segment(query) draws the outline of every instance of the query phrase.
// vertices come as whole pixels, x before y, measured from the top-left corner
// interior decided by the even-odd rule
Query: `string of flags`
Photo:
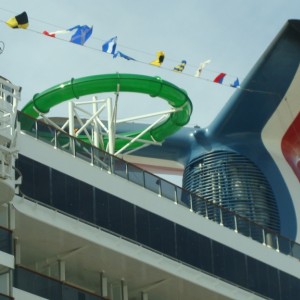
[[[92,33],[93,29],[93,27],[90,27],[86,25],[80,26],[80,24],[69,29],[52,32],[44,31],[42,33],[47,36],[55,38],[57,35],[62,34],[66,34],[75,31],[71,37],[70,42],[72,42],[80,45],[84,45],[84,43],[88,40]]]
[[[93,32],[93,26],[81,25],[77,25],[68,29],[49,32],[45,29],[42,34],[52,38],[65,34],[72,35],[68,41],[79,45],[84,45],[91,36]],[[115,58],[120,57],[127,60],[131,60],[136,61],[136,59],[129,56],[118,50],[117,49],[117,36],[114,36],[102,44],[102,52],[110,54]],[[10,27],[16,29],[20,28],[23,29],[27,29],[29,25],[28,16],[25,11],[20,14],[7,20],[5,23]],[[156,59],[152,60],[149,64],[154,66],[161,67],[165,59],[165,55],[164,51],[156,51]],[[211,60],[205,60],[207,61],[201,62],[194,75],[196,77],[200,77],[203,71],[207,64],[211,63]],[[187,60],[182,60],[178,65],[174,66],[173,71],[175,72],[182,73],[187,65]],[[221,71],[212,81],[215,83],[223,84],[223,80],[227,74]],[[230,84],[230,87],[236,88],[240,88],[240,83],[238,77],[234,82]]]

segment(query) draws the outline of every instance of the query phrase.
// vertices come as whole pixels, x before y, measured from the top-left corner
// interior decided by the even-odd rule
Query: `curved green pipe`
[[[171,135],[188,123],[192,112],[192,104],[186,92],[169,82],[165,81],[158,77],[152,77],[143,75],[129,74],[110,74],[96,75],[84,77],[67,81],[52,87],[38,94],[34,95],[33,99],[28,102],[21,111],[37,119],[39,113],[48,113],[50,108],[65,101],[87,95],[92,94],[108,92],[117,92],[119,87],[119,92],[132,92],[148,94],[152,97],[158,97],[164,99],[174,108],[182,108],[178,111],[172,112],[167,119],[158,124],[139,138],[149,141],[154,141],[161,142],[167,137]],[[116,151],[129,142],[117,137],[115,147]],[[29,129],[32,125],[32,121],[24,119],[21,123],[22,128]],[[126,133],[122,135],[133,138],[142,132],[140,131]],[[134,142],[129,149],[133,149],[143,144],[140,142]]]

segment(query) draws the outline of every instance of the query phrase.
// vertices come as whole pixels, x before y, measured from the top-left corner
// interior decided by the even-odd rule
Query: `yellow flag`
[[[12,28],[20,28],[24,29],[28,28],[29,25],[27,13],[24,10],[24,12],[16,16],[11,18],[7,21],[6,20],[6,24]]]
[[[157,59],[151,62],[150,64],[153,65],[157,66],[161,66],[162,62],[163,63],[165,55],[163,51],[159,51],[156,53]]]

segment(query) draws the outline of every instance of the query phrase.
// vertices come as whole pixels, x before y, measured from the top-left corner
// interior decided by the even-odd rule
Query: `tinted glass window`
[[[35,196],[34,198],[45,203],[50,204],[50,168],[44,165],[37,162],[35,162],[34,165],[34,172],[35,192]]]
[[[109,212],[108,205],[108,194],[98,189],[96,189],[95,192],[95,223],[100,226],[105,228],[109,228],[109,217],[108,210]]]
[[[28,196],[33,198],[34,196],[34,186],[35,188],[34,179],[34,172],[33,161],[25,156],[19,155],[19,159],[16,162],[16,167],[18,168],[22,175],[22,184],[20,188],[21,192]]]

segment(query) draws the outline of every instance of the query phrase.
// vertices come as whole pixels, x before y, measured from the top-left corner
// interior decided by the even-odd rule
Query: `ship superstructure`
[[[295,96],[298,92],[298,66],[294,66],[299,54],[293,50],[282,71],[286,72],[287,80],[279,91],[285,95],[284,101],[294,107],[292,127],[287,124],[283,143],[288,161],[278,159],[275,150],[269,155],[261,149],[272,149],[272,127],[263,126],[264,148],[260,145],[257,153],[263,153],[264,164],[242,142],[251,137],[254,146],[262,129],[255,123],[256,132],[245,120],[241,129],[248,127],[246,136],[232,131],[232,119],[226,114],[230,109],[243,110],[240,90],[222,114],[207,130],[196,128],[177,128],[183,115],[187,121],[189,110],[185,93],[170,117],[164,124],[150,128],[149,135],[138,126],[131,137],[139,150],[119,156],[113,144],[107,151],[99,146],[102,136],[95,136],[98,143],[94,144],[78,134],[73,113],[69,119],[68,130],[36,116],[48,113],[37,95],[22,111],[17,112],[21,89],[4,78],[0,78],[1,166],[0,191],[1,208],[0,279],[0,299],[35,300],[81,300],[108,299],[112,300],[277,299],[297,299],[300,294],[300,246],[297,239],[296,212],[291,216],[291,224],[285,225],[283,218],[297,203],[293,204],[299,181],[285,182],[297,175],[297,163],[293,164],[291,157],[298,157],[297,142],[289,149],[288,144],[294,137],[289,128],[297,129],[299,110]],[[279,55],[299,46],[299,21],[290,21],[258,65],[254,74],[264,74],[266,65],[269,71]],[[178,162],[173,169],[178,169],[180,164],[185,166],[184,188],[175,185],[127,161],[167,168],[172,160]],[[268,113],[259,115],[264,124],[267,116],[281,115],[282,98],[276,98],[276,106],[261,105]],[[288,190],[287,207],[282,213],[283,199],[279,197],[274,186],[276,182],[285,188],[280,195]],[[153,146],[150,136],[162,137],[159,130],[172,134],[158,145]],[[145,136],[150,145],[139,147]],[[275,156],[274,164],[265,159]],[[62,88],[57,93],[64,92],[65,85],[58,85]],[[149,79],[156,85],[160,79]],[[229,133],[222,136],[220,128]],[[268,167],[275,173],[267,174]],[[110,141],[103,139],[104,144],[109,145]],[[72,94],[77,91],[71,86]]]

